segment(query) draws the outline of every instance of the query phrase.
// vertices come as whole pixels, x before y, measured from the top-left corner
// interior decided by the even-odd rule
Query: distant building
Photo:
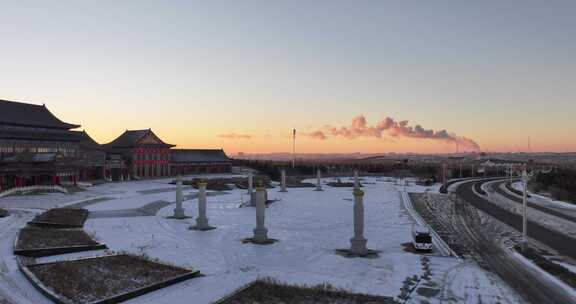
[[[220,173],[231,172],[232,162],[222,149],[173,149],[171,152],[171,168],[173,175],[181,175],[203,173]]]
[[[76,183],[81,172],[85,175],[99,175],[96,171],[104,165],[101,152],[98,159],[87,156],[100,148],[86,133],[72,130],[81,126],[64,122],[55,117],[44,105],[37,105],[10,101],[0,100],[0,191],[7,188],[46,184],[59,184],[64,181]]]
[[[109,179],[116,180],[126,179],[130,177],[135,178],[139,178],[162,177],[171,175],[170,166],[170,148],[175,146],[164,142],[149,128],[144,130],[127,130],[112,142],[104,145],[107,151],[106,174]]]

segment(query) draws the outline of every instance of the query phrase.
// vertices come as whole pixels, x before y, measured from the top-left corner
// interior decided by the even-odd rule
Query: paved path
[[[38,293],[31,294],[29,290],[21,287],[18,278],[19,274],[19,270],[15,267],[12,253],[14,241],[18,232],[29,221],[33,218],[34,213],[22,210],[10,210],[10,217],[4,220],[0,224],[0,304],[5,304],[1,301],[11,304],[29,304],[46,303],[48,300],[43,301],[43,297]]]
[[[100,198],[96,198],[80,202],[80,203],[73,204],[65,206],[67,208],[83,208],[92,205],[107,201],[114,199],[115,198],[109,197],[98,197]]]
[[[90,219],[105,218],[129,217],[152,216],[156,215],[159,210],[171,204],[172,203],[160,200],[148,204],[139,208],[131,209],[109,210],[96,211],[92,211],[88,214]]]
[[[171,204],[175,204],[175,202],[170,202],[159,200],[145,205],[139,208],[129,209],[109,210],[95,211],[91,211],[89,215],[89,219],[107,218],[130,217],[153,216],[157,214],[159,210]],[[189,200],[196,199],[199,195],[196,193],[184,196],[184,201]],[[208,192],[206,196],[216,196],[226,194],[225,192]]]

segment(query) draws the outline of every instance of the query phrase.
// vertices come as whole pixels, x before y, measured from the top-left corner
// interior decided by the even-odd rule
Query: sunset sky
[[[293,128],[298,129],[298,152],[454,152],[456,142],[440,138],[445,134],[474,141],[485,151],[525,151],[529,135],[533,151],[576,151],[576,1],[309,1],[23,1],[0,1],[0,99],[44,104],[64,121],[79,124],[100,143],[109,142],[126,129],[152,128],[162,139],[181,148],[223,148],[230,154],[241,152],[286,152],[291,150],[290,136]],[[396,129],[381,129],[387,116],[397,123],[408,120],[407,129],[414,131],[418,124],[434,138]],[[353,118],[358,124],[362,116],[366,125],[352,125]]]

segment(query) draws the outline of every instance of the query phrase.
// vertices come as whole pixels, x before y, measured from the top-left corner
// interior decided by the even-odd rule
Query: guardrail
[[[2,192],[0,192],[0,198],[1,198],[18,193],[22,193],[34,191],[56,192],[65,193],[65,194],[69,194],[68,190],[60,186],[54,185],[47,185],[49,186],[42,185],[38,185],[36,186],[29,186],[13,188],[10,189]]]
[[[441,251],[443,255],[449,256],[453,256],[459,258],[459,257],[444,241],[431,226],[427,224],[427,223],[418,213],[413,207],[411,199],[407,191],[402,191],[400,196],[403,203],[405,207],[408,211],[414,220],[420,225],[428,228],[432,235],[434,245]]]

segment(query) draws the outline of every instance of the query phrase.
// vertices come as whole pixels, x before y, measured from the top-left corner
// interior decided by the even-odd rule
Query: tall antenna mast
[[[293,143],[292,160],[292,167],[294,170],[295,166],[295,150],[296,134],[296,129],[293,129]]]
[[[529,135],[528,138],[528,151],[531,155],[532,152],[531,145],[531,139]]]

